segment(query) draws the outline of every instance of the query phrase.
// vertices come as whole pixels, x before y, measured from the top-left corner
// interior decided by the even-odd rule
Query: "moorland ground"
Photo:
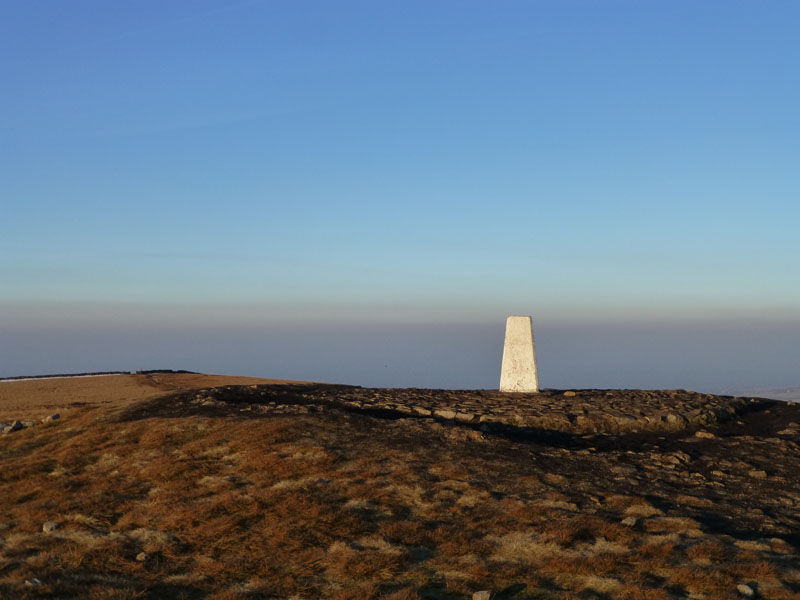
[[[114,407],[145,399],[158,397],[173,392],[216,386],[279,383],[291,383],[285,380],[180,372],[150,372],[135,374],[118,374],[94,376],[39,378],[20,380],[0,380],[0,421],[8,421],[13,419],[34,418],[53,412],[65,413],[83,407],[99,405]]]
[[[647,599],[800,598],[800,407],[785,403],[672,392],[592,390],[525,395],[431,390],[376,390],[338,386],[215,379],[195,374],[191,380],[130,381],[115,391],[110,378],[71,380],[72,392],[56,399],[31,389],[24,402],[0,395],[0,420],[10,420],[15,409],[40,418],[59,405],[63,418],[0,436],[0,598],[185,598],[189,599],[300,598],[470,598],[475,591],[490,590],[493,598],[612,598]],[[553,415],[560,405],[567,419]],[[544,409],[524,411],[538,402]]]

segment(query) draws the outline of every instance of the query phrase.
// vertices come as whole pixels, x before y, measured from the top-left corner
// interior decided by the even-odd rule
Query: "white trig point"
[[[532,321],[530,316],[509,316],[507,320],[504,348],[502,360],[500,387],[500,392],[539,392],[538,375],[536,365]]]

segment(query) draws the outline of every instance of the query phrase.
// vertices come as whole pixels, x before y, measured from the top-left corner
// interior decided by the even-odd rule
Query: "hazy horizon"
[[[0,336],[4,341],[0,354],[0,377],[70,372],[172,368],[216,373],[320,381],[379,387],[497,388],[506,315],[490,319],[484,316],[406,320],[360,319],[355,314],[331,316],[309,311],[304,319],[280,311],[256,313],[257,307],[110,305],[93,305],[89,312],[73,306],[71,310],[5,304],[5,314],[14,314],[13,322],[0,325]],[[680,319],[556,317],[537,319],[534,314],[534,329],[542,387],[560,388],[680,388],[712,392],[800,386],[796,366],[800,350],[800,319],[776,318],[745,319],[741,316],[687,317]]]
[[[800,4],[789,2],[647,2],[455,1],[390,3],[187,0],[128,3],[43,1],[0,4],[0,112],[0,311],[0,375],[149,368],[172,368],[374,385],[496,388],[506,315],[533,315],[542,384],[549,387],[676,387],[708,390],[800,386],[800,235],[800,121],[797,117]]]

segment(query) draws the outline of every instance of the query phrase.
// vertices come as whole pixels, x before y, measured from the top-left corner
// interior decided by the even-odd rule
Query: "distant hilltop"
[[[31,375],[8,377],[0,377],[0,381],[28,380],[35,379],[70,378],[75,377],[88,377],[110,375],[145,374],[173,373],[174,374],[201,374],[197,372],[185,370],[163,369],[153,369],[151,370],[120,371],[85,372],[81,373],[48,374],[44,375]]]
[[[800,387],[791,387],[787,388],[764,388],[745,390],[734,390],[735,395],[743,396],[756,397],[787,401],[800,402]]]

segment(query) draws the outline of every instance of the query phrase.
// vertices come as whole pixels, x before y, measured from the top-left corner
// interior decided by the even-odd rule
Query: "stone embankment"
[[[475,390],[381,389],[325,385],[293,386],[262,385],[249,387],[231,386],[193,392],[192,403],[210,407],[231,402],[253,404],[250,410],[279,414],[338,408],[352,411],[391,414],[401,417],[415,417],[457,422],[487,430],[507,427],[578,433],[604,433],[615,434],[633,432],[678,431],[689,427],[700,427],[728,421],[748,406],[751,399],[704,394],[682,390],[545,390],[536,394],[515,394]]]

